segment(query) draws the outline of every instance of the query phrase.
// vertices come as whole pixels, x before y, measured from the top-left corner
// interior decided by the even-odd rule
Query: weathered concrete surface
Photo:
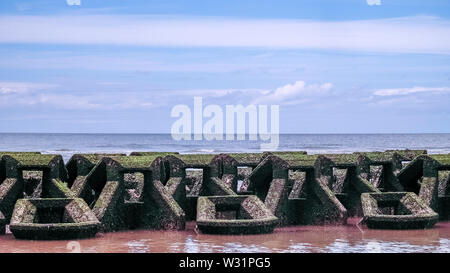
[[[77,239],[95,236],[99,227],[100,223],[84,201],[79,198],[74,199],[62,198],[39,198],[37,199],[20,199],[16,202],[10,225],[10,229],[14,236],[19,239],[47,240],[64,239]]]
[[[200,231],[204,233],[221,234],[255,234],[268,233],[272,232],[278,220],[264,204],[255,196],[212,196],[208,197],[202,197],[198,198],[197,217],[197,225]]]
[[[411,192],[387,192],[383,193],[363,193],[361,198],[362,198],[364,217],[365,222],[369,228],[382,229],[416,229],[431,228],[438,220],[438,214],[436,213],[429,207],[415,194]]]
[[[2,212],[0,210],[0,235],[5,234],[5,230],[6,224],[7,223],[5,218]]]
[[[438,213],[441,220],[450,219],[450,155],[428,155],[424,150],[393,150],[384,152],[341,154],[309,155],[304,152],[272,152],[241,154],[185,154],[158,152],[136,152],[129,156],[122,154],[75,154],[65,166],[61,156],[26,153],[0,152],[0,234],[3,223],[9,223],[17,200],[24,198],[44,199],[51,198],[73,199],[81,197],[100,223],[100,229],[105,232],[109,231],[140,228],[161,229],[184,229],[185,221],[198,219],[198,199],[211,196],[238,197],[245,195],[255,195],[265,208],[276,217],[278,226],[305,224],[345,224],[348,217],[365,215],[361,194],[380,194],[386,192],[414,192],[423,204]],[[215,217],[220,220],[236,212],[220,212]],[[382,209],[383,214],[388,209]]]

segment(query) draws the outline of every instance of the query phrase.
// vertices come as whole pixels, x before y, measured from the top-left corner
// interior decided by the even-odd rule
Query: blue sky
[[[450,1],[386,1],[380,0],[316,1],[98,1],[87,0],[12,1],[0,1],[0,132],[168,133],[175,119],[170,116],[171,108],[177,104],[193,105],[193,96],[202,96],[205,104],[244,104],[280,104],[280,132],[288,133],[450,133]]]

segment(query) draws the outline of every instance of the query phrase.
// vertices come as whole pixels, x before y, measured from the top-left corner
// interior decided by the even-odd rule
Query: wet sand
[[[0,237],[0,252],[10,252],[17,253],[26,252],[63,253],[67,252],[112,253],[124,252],[133,253],[172,253],[176,252],[195,253],[213,252],[224,253],[299,252],[376,252],[384,253],[393,252],[433,252],[446,253],[450,252],[450,222],[438,222],[434,228],[425,230],[371,230],[364,226],[356,226],[360,219],[354,218],[348,220],[348,224],[344,226],[302,226],[278,228],[273,234],[236,236],[198,234],[195,229],[195,222],[188,223],[185,231],[160,231],[138,230],[99,234],[95,238],[72,241],[38,241],[18,240],[10,233]]]

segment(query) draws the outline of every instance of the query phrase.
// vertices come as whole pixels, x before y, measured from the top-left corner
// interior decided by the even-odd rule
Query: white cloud
[[[15,107],[19,105],[26,106],[43,106],[57,109],[78,110],[106,110],[129,109],[146,109],[155,107],[155,105],[148,94],[139,94],[123,92],[118,93],[102,92],[101,93],[81,94],[57,93],[46,93],[24,94],[20,96],[0,97],[0,105],[4,107],[14,106]]]
[[[0,107],[33,106],[43,106],[57,109],[78,110],[100,110],[133,109],[145,109],[168,106],[179,103],[191,103],[194,96],[202,96],[208,103],[229,104],[248,104],[257,98],[258,102],[271,103],[298,104],[302,94],[307,97],[316,96],[322,94],[331,88],[331,84],[313,85],[307,85],[303,82],[299,81],[298,82],[281,87],[273,91],[262,89],[181,89],[165,90],[153,89],[130,91],[127,85],[117,90],[111,91],[107,83],[107,89],[96,89],[95,92],[89,92],[85,90],[81,92],[74,91],[67,87],[51,84],[11,82],[0,82]]]
[[[350,50],[380,52],[438,53],[450,53],[450,20],[426,16],[369,20],[341,21],[285,20],[263,19],[240,19],[201,17],[172,17],[80,15],[81,16],[1,16],[0,21],[0,43],[35,43],[58,44],[104,44],[150,46],[180,47],[254,47]]]
[[[253,100],[252,104],[263,104],[267,103],[272,104],[296,104],[306,101],[303,99],[320,96],[327,94],[333,86],[331,83],[317,84],[312,84],[308,85],[303,81],[297,81],[293,84],[288,84],[278,88],[276,90],[262,93],[257,98]]]
[[[43,105],[66,109],[96,109],[101,108],[101,101],[92,100],[92,98],[88,96],[84,96],[65,94],[42,94],[30,99],[30,101],[34,102],[34,104],[38,104]]]
[[[105,82],[98,82],[95,84],[109,86],[114,86],[126,84],[123,82],[117,82],[111,81],[107,81]]]
[[[377,5],[381,5],[381,0],[366,0],[367,4],[370,6]]]
[[[213,98],[221,98],[228,95],[235,95],[238,93],[244,94],[248,96],[259,94],[263,94],[267,90],[257,89],[190,89],[186,90],[173,90],[168,93],[169,96],[177,95],[180,96],[199,96]]]
[[[74,5],[79,6],[81,5],[81,0],[66,0],[67,5],[72,6]]]
[[[41,106],[50,107],[58,109],[79,110],[104,110],[127,109],[146,109],[169,105],[174,102],[174,96],[178,99],[191,101],[194,96],[201,96],[212,99],[220,99],[228,95],[239,93],[246,93],[247,100],[256,92],[260,92],[260,89],[197,89],[175,90],[153,90],[127,91],[127,86],[118,91],[112,91],[108,88],[91,92],[77,92],[55,84],[22,82],[0,82],[0,106],[4,107],[29,106]],[[106,82],[106,86],[119,84],[119,82]],[[100,82],[99,86],[105,83]]]
[[[411,88],[401,88],[381,89],[375,90],[374,95],[381,96],[391,96],[402,95],[406,95],[414,93],[433,92],[450,92],[450,87],[413,87]]]
[[[130,92],[110,92],[106,91],[96,92],[91,92],[86,94],[74,92],[67,92],[65,88],[56,84],[24,82],[0,82],[0,106],[5,107],[15,107],[19,105],[26,106],[30,106],[39,105],[63,109],[79,109],[83,110],[104,109],[119,109],[144,108],[155,107],[151,100],[151,93],[141,94]]]
[[[38,91],[55,87],[58,85],[53,84],[39,83],[17,82],[0,82],[0,94],[4,95],[11,94],[20,94]]]

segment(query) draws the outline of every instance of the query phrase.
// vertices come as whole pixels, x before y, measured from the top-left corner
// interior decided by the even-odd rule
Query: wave
[[[195,149],[197,150],[192,150],[186,151],[189,153],[213,153],[216,151],[213,149]]]

